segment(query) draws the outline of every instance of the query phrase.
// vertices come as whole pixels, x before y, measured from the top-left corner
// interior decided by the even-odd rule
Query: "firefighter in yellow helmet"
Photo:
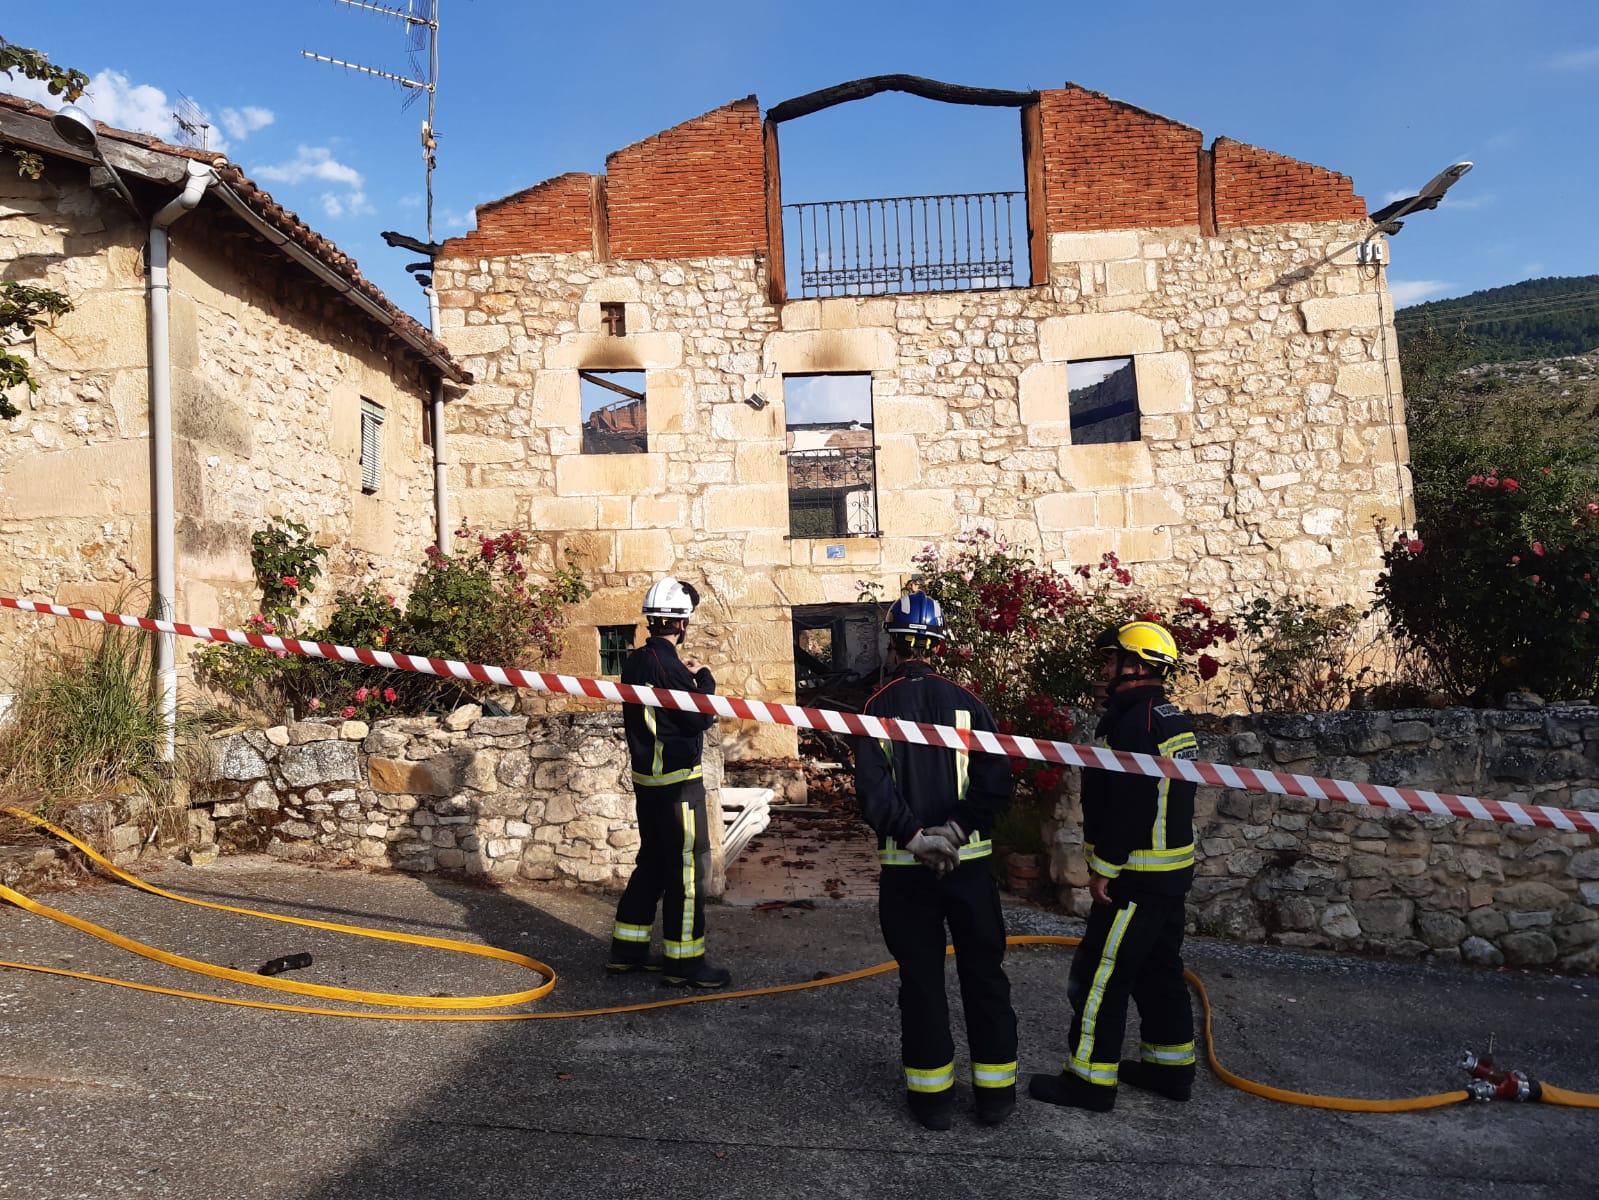
[[[1028,1093],[1037,1100],[1095,1111],[1112,1109],[1120,1081],[1180,1102],[1189,1099],[1196,1064],[1193,1022],[1181,959],[1186,897],[1194,875],[1193,783],[1087,768],[1082,776],[1083,837],[1093,903],[1084,936],[1069,969],[1068,998],[1073,1009],[1068,1060],[1058,1075],[1032,1075]],[[1170,631],[1154,621],[1136,620],[1105,631],[1096,647],[1104,656],[1101,677],[1105,709],[1095,734],[1098,747],[1175,758],[1197,758],[1197,743],[1188,716],[1165,696],[1164,681],[1178,663],[1178,648]],[[1140,1019],[1140,1056],[1119,1062],[1129,999],[1137,1006]]]

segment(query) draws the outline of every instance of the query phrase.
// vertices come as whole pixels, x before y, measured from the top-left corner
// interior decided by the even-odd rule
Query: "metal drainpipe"
[[[216,176],[211,167],[191,160],[184,190],[157,213],[150,225],[148,249],[149,271],[147,284],[149,351],[149,392],[153,498],[152,537],[155,572],[154,612],[157,619],[174,620],[175,610],[176,571],[170,345],[169,326],[168,227],[195,207]],[[156,662],[164,727],[161,749],[161,760],[171,762],[174,756],[177,695],[175,635],[158,634]]]
[[[435,376],[432,383],[431,408],[431,422],[433,438],[435,504],[436,518],[436,544],[439,551],[446,555],[450,554],[452,538],[447,486],[447,463],[445,437],[444,384],[442,376]],[[439,335],[439,306],[436,288],[430,285],[426,290],[431,331],[436,339]]]

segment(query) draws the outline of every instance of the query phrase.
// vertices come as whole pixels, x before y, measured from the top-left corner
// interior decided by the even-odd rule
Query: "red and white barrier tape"
[[[1202,785],[1347,802],[1359,805],[1576,832],[1599,833],[1599,814],[1415,789],[1274,772],[1197,760],[1171,759],[1014,735],[889,719],[723,696],[702,694],[351,647],[0,597],[0,607],[238,645],[462,680],[703,713],[761,723],[811,728],[844,734],[978,751],[1058,765],[1186,780]]]

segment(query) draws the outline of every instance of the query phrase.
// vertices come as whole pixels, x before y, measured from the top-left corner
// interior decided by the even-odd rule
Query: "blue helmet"
[[[941,641],[946,637],[941,606],[937,601],[919,590],[904,595],[890,608],[885,624],[885,629],[890,635],[927,637],[932,640]]]

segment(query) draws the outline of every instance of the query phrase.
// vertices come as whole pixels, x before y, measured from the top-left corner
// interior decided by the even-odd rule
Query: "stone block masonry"
[[[639,839],[620,716],[617,712],[570,713],[544,717],[486,717],[469,705],[445,718],[386,719],[376,723],[312,721],[229,735],[215,743],[213,777],[193,790],[190,827],[203,856],[207,843],[229,850],[261,851],[290,860],[332,862],[507,881],[514,878],[570,886],[622,887],[634,866]],[[706,780],[711,811],[719,814],[721,751],[707,745]],[[720,894],[722,879],[719,822],[712,821],[712,895]]]
[[[1599,973],[1599,836],[1358,806],[1330,801],[1203,788],[1196,799],[1197,872],[1188,910],[1196,932],[1256,943],[1356,951],[1396,957]],[[1256,768],[1599,811],[1599,706],[1565,706],[1536,711],[1433,710],[1232,717],[1200,738],[1200,758]],[[1054,874],[1076,908],[1086,904],[1076,773],[1068,775],[1053,852]]]

